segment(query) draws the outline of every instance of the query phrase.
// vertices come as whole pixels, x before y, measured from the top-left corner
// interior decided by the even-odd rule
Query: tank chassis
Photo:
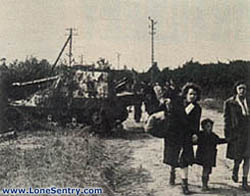
[[[17,118],[24,113],[33,118],[57,122],[63,126],[74,121],[78,123],[87,124],[93,126],[97,132],[109,132],[113,128],[127,119],[128,116],[127,105],[134,105],[132,100],[136,100],[136,96],[132,94],[129,95],[125,94],[116,94],[115,85],[112,78],[113,70],[107,69],[99,69],[89,66],[77,65],[70,68],[71,74],[63,74],[55,76],[27,82],[19,83],[18,82],[12,83],[12,88],[24,88],[28,86],[41,85],[50,83],[49,87],[44,90],[37,92],[28,98],[20,100],[15,100],[10,103],[8,109],[8,116],[13,116],[9,118]]]

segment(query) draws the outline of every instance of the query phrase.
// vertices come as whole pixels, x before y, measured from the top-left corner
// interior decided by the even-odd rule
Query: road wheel
[[[100,111],[94,111],[91,116],[91,120],[93,125],[101,125],[103,121],[103,119],[102,115]]]
[[[24,118],[24,113],[23,113],[19,110],[15,108],[7,108],[4,113],[4,119],[3,123],[4,123],[2,128],[4,129],[11,128],[11,127],[15,129],[22,129],[28,120]]]

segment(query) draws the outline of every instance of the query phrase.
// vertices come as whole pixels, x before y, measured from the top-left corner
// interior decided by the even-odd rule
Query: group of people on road
[[[201,117],[202,109],[198,102],[201,96],[201,89],[197,84],[189,83],[183,86],[180,93],[176,90],[169,88],[170,90],[163,93],[159,84],[155,84],[153,90],[161,106],[160,108],[166,111],[166,126],[164,127],[167,131],[164,140],[164,158],[163,162],[171,167],[169,181],[170,185],[175,185],[176,174],[176,168],[180,168],[182,181],[182,190],[184,195],[191,194],[188,187],[189,165],[198,164],[203,167],[201,178],[203,191],[209,190],[208,187],[209,176],[212,172],[212,167],[216,167],[216,157],[217,151],[216,146],[219,144],[227,143],[227,152],[226,157],[230,159],[234,160],[234,164],[232,176],[232,180],[237,183],[239,180],[238,174],[240,165],[243,161],[243,167],[242,188],[246,191],[250,191],[247,180],[249,171],[250,149],[250,122],[249,109],[250,103],[247,97],[247,84],[243,81],[238,81],[234,87],[234,95],[225,101],[224,107],[225,133],[225,138],[219,138],[213,131],[213,120],[206,118],[201,121]],[[196,153],[194,154],[193,145],[198,145]],[[171,115],[169,115],[169,99],[171,104]],[[200,124],[202,129],[200,131]]]

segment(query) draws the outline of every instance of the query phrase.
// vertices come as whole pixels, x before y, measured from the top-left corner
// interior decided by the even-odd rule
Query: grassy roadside
[[[91,135],[85,129],[65,130],[51,131],[21,132],[16,141],[9,142],[7,141],[0,144],[0,188],[27,188],[31,187],[35,188],[56,187],[102,187],[104,191],[104,195],[123,195],[129,196],[135,195],[133,189],[140,187],[140,183],[142,183],[149,178],[148,174],[143,168],[129,168],[128,162],[131,151],[125,144],[117,141],[111,143],[105,140]],[[144,195],[143,190],[141,195]]]

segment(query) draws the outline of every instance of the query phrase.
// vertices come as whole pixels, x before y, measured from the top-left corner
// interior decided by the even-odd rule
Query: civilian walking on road
[[[201,91],[200,87],[193,83],[187,83],[182,90],[182,97],[178,97],[171,100],[173,111],[171,116],[170,116],[168,128],[168,133],[164,141],[164,163],[165,163],[171,166],[170,179],[170,184],[173,185],[175,184],[175,168],[180,166],[181,170],[182,184],[182,189],[184,194],[190,194],[188,187],[188,166],[194,164],[194,154],[193,149],[192,142],[197,142],[198,137],[197,135],[199,131],[200,123],[201,112],[201,108],[197,102],[200,99]]]
[[[249,171],[250,147],[250,121],[249,110],[250,110],[249,106],[250,102],[247,98],[247,87],[246,82],[240,81],[235,83],[234,90],[234,95],[225,101],[224,106],[224,111],[225,129],[224,127],[225,136],[228,142],[227,151],[226,157],[230,159],[234,160],[234,164],[232,176],[232,179],[234,182],[238,182],[238,177],[239,167],[243,160],[243,169],[242,188],[247,191],[250,191],[247,180],[248,175]]]
[[[216,166],[217,146],[218,144],[222,144],[226,143],[226,142],[225,138],[219,138],[213,131],[213,126],[214,122],[210,119],[208,118],[201,121],[201,125],[202,129],[199,134],[198,137],[198,141],[197,143],[198,147],[196,152],[196,156],[195,163],[202,166],[203,167],[202,176],[202,189],[203,191],[207,191],[209,190],[208,185],[209,177],[212,172],[212,167]]]

